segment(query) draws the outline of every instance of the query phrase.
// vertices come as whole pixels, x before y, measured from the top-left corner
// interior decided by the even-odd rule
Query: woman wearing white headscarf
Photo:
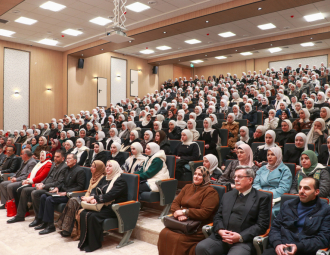
[[[106,140],[106,144],[105,149],[109,151],[111,148],[111,144],[114,142],[116,142],[120,144],[121,143],[121,139],[118,136],[118,130],[115,128],[111,128],[109,131],[110,137]]]
[[[249,144],[250,137],[249,136],[249,130],[246,126],[242,126],[242,128],[241,126],[239,130],[240,136],[240,141],[244,142],[245,144]]]
[[[254,110],[253,109],[251,104],[250,103],[246,103],[244,107],[243,118],[243,119],[247,119],[248,123],[247,125],[249,129],[249,136],[252,137],[254,132],[256,131],[255,126],[257,123],[257,112]]]
[[[72,152],[73,155],[74,153],[77,157],[77,163],[79,166],[83,166],[87,158],[89,152],[89,148],[85,146],[85,140],[81,138],[78,138],[76,142],[76,147]]]
[[[110,149],[111,153],[109,157],[110,160],[116,160],[121,167],[125,162],[126,158],[127,158],[124,153],[120,151],[121,148],[121,144],[116,142],[113,142]]]
[[[276,143],[275,145],[276,136],[275,132],[272,130],[268,130],[265,134],[265,144],[263,145],[258,146],[257,149],[254,154],[254,158],[255,164],[259,167],[261,167],[263,163],[267,161],[267,153],[269,149],[273,147],[277,147]]]
[[[84,166],[89,167],[90,167],[95,160],[99,160],[106,164],[107,160],[107,154],[105,150],[102,142],[97,142],[95,143],[94,144],[94,148],[90,150],[89,151],[87,160],[85,162]],[[102,132],[101,130],[100,132]]]
[[[291,187],[292,181],[292,175],[290,169],[283,163],[282,158],[282,149],[279,147],[273,147],[268,150],[267,154],[267,158],[268,164],[263,166],[257,171],[256,176],[253,183],[253,188],[260,190],[271,191],[273,194],[273,204],[275,204],[273,207],[273,215],[276,216],[279,211],[280,207],[280,201],[281,197],[284,193],[288,193]]]
[[[239,127],[239,123],[237,122],[235,122],[235,116],[233,113],[229,113],[227,117],[227,122],[223,122],[222,125],[221,129],[227,129],[229,133],[228,146],[228,147],[233,148],[235,147],[235,144],[238,138]]]
[[[222,170],[218,168],[218,161],[217,157],[216,157],[212,154],[208,154],[203,157],[203,166],[208,169],[209,173],[210,173],[210,177],[211,181],[217,181],[220,177],[222,174]]]
[[[158,121],[154,121],[153,126],[153,133],[154,133],[158,131],[162,130],[162,124]]]
[[[322,118],[325,122],[326,128],[328,131],[328,135],[330,132],[330,108],[328,107],[322,107],[320,110],[320,118]]]
[[[242,119],[243,114],[242,114],[238,105],[234,105],[232,108],[234,116],[235,114],[235,119]]]
[[[176,125],[176,121],[171,120],[170,122],[169,120],[169,127],[167,135],[168,139],[173,140],[179,140],[181,136],[181,128]]]
[[[179,112],[177,116],[177,118],[176,125],[182,129],[185,129],[187,125],[187,124],[184,120],[184,113],[180,112]]]
[[[283,98],[284,98],[284,94],[278,93],[277,92],[276,97],[275,106],[274,104],[276,111],[280,109],[280,104],[281,102],[285,102]]]
[[[20,135],[18,131],[19,130],[14,130],[13,143],[16,143],[16,140],[17,142],[20,137]]]
[[[144,128],[153,128],[153,124],[152,117],[150,113],[146,113],[146,115],[144,119],[142,120],[141,127]]]
[[[187,122],[187,128],[193,135],[193,141],[197,141],[200,136],[200,134],[196,129],[196,124],[195,120],[191,119],[190,118]]]
[[[315,107],[320,108],[327,105],[328,106],[330,105],[326,102],[324,101],[326,101],[325,97],[325,93],[323,92],[318,92],[317,97],[318,100],[315,103]]]
[[[273,130],[277,128],[278,127],[279,119],[278,117],[275,117],[276,113],[274,109],[270,109],[272,110],[269,110],[268,114],[268,118],[266,118],[264,122],[264,127],[265,125],[266,130],[271,130],[269,129]]]
[[[145,161],[141,170],[135,173],[140,176],[140,180],[139,193],[148,192],[152,191],[155,192],[160,192],[156,184],[156,181],[170,178],[166,163],[166,156],[163,150],[161,150],[158,144],[152,142],[147,145],[146,150],[147,159]]]
[[[294,129],[298,132],[300,132],[304,129],[310,129],[313,122],[311,121],[310,120],[310,113],[306,108],[302,108],[299,113],[299,119],[294,121],[292,124],[293,128]]]
[[[140,142],[139,135],[137,131],[135,130],[134,130],[130,132],[130,134],[129,138],[125,140],[121,147],[120,151],[122,152],[127,151],[127,152],[131,152],[131,149],[130,148],[132,143],[136,142]]]
[[[146,130],[148,131],[145,131],[142,141],[140,142],[143,149],[143,154],[145,151],[146,145],[151,142],[153,141],[153,136],[154,138],[153,132],[150,130]]]
[[[314,100],[312,98],[308,98],[310,99],[307,99],[306,104],[306,108],[310,113],[312,115],[320,110],[318,109],[320,108],[314,108]]]
[[[122,126],[118,136],[119,138],[128,139],[129,137],[130,132],[127,127],[127,123],[126,121],[122,123]]]
[[[288,163],[295,163],[296,165],[296,170],[300,170],[301,169],[300,164],[300,158],[303,151],[308,150],[307,137],[304,133],[297,133],[295,137],[295,147],[292,149],[286,151],[283,158],[283,162]]]
[[[277,134],[276,138],[276,142],[279,143],[279,146],[284,147],[285,144],[288,143],[294,143],[295,141],[295,136],[297,132],[294,130],[292,124],[290,120],[286,119],[282,121],[281,126],[282,131]]]
[[[26,143],[32,140],[33,137],[34,139],[34,134],[32,133],[34,133],[32,129],[27,129],[26,133],[27,137],[26,141],[22,144],[24,145],[28,144]]]
[[[137,172],[141,169],[144,162],[144,161],[148,158],[142,155],[143,151],[143,148],[141,144],[137,142],[136,142],[131,145],[131,153],[132,155],[128,158],[126,159],[125,163],[122,167],[123,170],[128,173],[133,173]]]
[[[239,104],[243,102],[243,101],[242,97],[241,99],[238,93],[236,92],[235,91],[232,95],[233,99],[231,101],[231,105],[238,105],[239,107]]]
[[[219,135],[218,130],[212,128],[212,120],[209,118],[205,118],[203,122],[204,130],[203,132],[200,140],[204,140],[205,142],[205,154],[212,154],[216,156],[218,156],[217,154],[216,147],[221,144]]]
[[[307,135],[307,144],[315,144],[315,151],[317,154],[321,152],[321,145],[327,142],[328,132],[328,131],[326,128],[324,120],[321,118],[317,118],[313,123],[313,124],[310,130]]]
[[[203,112],[202,108],[200,106],[196,106],[194,111],[196,115],[196,120],[203,120],[205,118],[205,114]]]

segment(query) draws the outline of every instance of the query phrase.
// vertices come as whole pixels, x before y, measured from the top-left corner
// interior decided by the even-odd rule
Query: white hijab
[[[273,140],[272,143],[272,144],[268,145],[270,144],[265,143],[264,150],[267,150],[273,147],[274,147],[278,146],[275,144],[276,135],[274,131],[272,130],[268,130],[265,134],[265,138],[267,134],[271,135]]]

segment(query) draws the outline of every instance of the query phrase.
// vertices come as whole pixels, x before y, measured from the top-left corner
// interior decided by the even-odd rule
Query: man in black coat
[[[85,174],[83,169],[77,163],[77,156],[73,154],[69,154],[66,159],[67,168],[62,171],[65,171],[64,181],[47,194],[48,193],[41,195],[40,208],[38,214],[38,219],[44,223],[34,228],[38,230],[44,229],[38,233],[42,235],[50,233],[55,231],[54,220],[54,210],[55,204],[67,203],[68,199],[67,192],[80,191],[84,190],[85,178]],[[50,193],[55,195],[49,195]]]
[[[20,161],[18,157],[16,157],[15,152],[16,154],[16,149],[14,146],[10,145],[6,147],[6,157],[4,160],[0,170],[1,170],[1,174],[8,173],[14,173],[19,169],[20,165]]]
[[[311,177],[305,177],[300,181],[299,190],[299,197],[285,202],[282,205],[279,213],[272,224],[269,236],[269,241],[272,247],[272,248],[267,249],[262,253],[265,255],[289,254],[314,255],[320,249],[328,248],[330,244],[330,209],[329,205],[318,197],[319,192],[319,181]]]
[[[196,247],[196,255],[208,255],[229,254],[250,255],[253,248],[253,239],[254,237],[265,233],[269,225],[270,217],[270,205],[271,201],[270,196],[251,187],[255,176],[254,172],[251,168],[247,168],[243,166],[238,166],[235,171],[235,177],[234,177],[236,189],[224,194],[220,204],[220,206],[214,218],[213,227],[213,232],[210,237],[200,242]]]

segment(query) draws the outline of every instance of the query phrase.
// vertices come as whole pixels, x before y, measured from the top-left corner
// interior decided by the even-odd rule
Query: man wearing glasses
[[[216,255],[220,254],[237,255],[250,255],[253,248],[253,239],[254,237],[265,233],[269,225],[269,218],[270,216],[269,205],[271,201],[270,197],[266,194],[251,187],[256,173],[248,166],[237,166],[235,170],[235,174],[234,178],[235,182],[235,189],[227,193],[225,193],[221,201],[218,211],[214,217],[213,228],[213,232],[210,237],[200,242],[196,248],[196,255]]]

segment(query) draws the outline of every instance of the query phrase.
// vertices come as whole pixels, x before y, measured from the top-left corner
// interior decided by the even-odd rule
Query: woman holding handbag
[[[219,197],[217,191],[209,185],[210,183],[210,176],[209,172],[205,167],[201,166],[196,169],[193,179],[193,183],[186,185],[172,203],[171,210],[175,219],[179,221],[191,220],[200,222],[199,226],[194,234],[187,235],[176,231],[176,230],[165,227],[160,233],[158,243],[158,247],[159,255],[174,255],[178,254],[195,255],[195,248],[198,243],[205,238],[202,232],[202,226],[210,223],[213,221],[213,217],[217,210],[219,205]]]

